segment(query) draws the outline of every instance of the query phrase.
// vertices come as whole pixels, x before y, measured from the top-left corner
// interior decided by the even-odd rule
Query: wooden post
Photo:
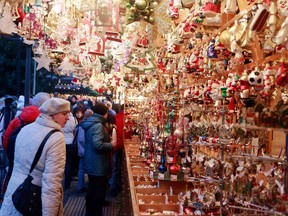
[[[27,45],[26,48],[26,58],[25,75],[25,92],[24,90],[25,96],[25,105],[27,105],[29,104],[30,92],[31,74],[31,67],[32,51],[32,47],[31,45]]]
[[[247,0],[237,0],[239,10],[242,11],[246,9],[248,5],[247,2]]]
[[[256,62],[257,62],[263,59],[264,58],[264,54],[263,50],[260,45],[260,42],[257,35],[255,35],[255,39],[251,46],[252,52],[253,61]]]
[[[287,196],[288,192],[288,133],[286,133],[286,139],[285,154],[285,160],[286,164],[284,165],[286,165],[285,169],[284,184],[284,190]]]

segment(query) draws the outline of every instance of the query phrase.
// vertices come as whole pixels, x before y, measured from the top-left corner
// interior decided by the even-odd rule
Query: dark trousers
[[[77,152],[77,147],[78,146],[70,144],[72,145],[66,145],[66,157],[65,172],[64,185],[65,189],[69,189],[70,188],[71,180],[71,176],[73,175],[77,176],[76,172],[75,174],[75,170],[78,170],[78,164],[79,158]]]
[[[110,186],[109,188],[110,192],[111,192],[115,191],[113,192],[117,193],[120,191],[121,187],[121,176],[122,158],[123,150],[121,149],[119,149],[115,151],[113,157],[113,164],[112,175],[109,181]]]
[[[107,176],[98,176],[88,175],[89,182],[88,185],[88,191],[86,197],[86,216],[102,216],[102,210],[104,203],[107,189],[108,185],[108,180]]]

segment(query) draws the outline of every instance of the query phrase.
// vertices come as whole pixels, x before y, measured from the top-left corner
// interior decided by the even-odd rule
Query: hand
[[[117,142],[115,141],[111,141],[113,148],[114,149],[118,148],[117,147]]]

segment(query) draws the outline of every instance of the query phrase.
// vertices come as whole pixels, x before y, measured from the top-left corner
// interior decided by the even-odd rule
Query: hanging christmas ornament
[[[8,4],[4,4],[3,2],[0,2],[0,10],[1,8],[0,15],[0,33],[5,34],[12,34],[13,32],[16,33],[17,31],[15,23],[13,22],[13,18],[9,10]]]
[[[44,68],[48,71],[50,71],[50,65],[52,62],[52,60],[48,58],[45,51],[44,52],[41,56],[42,57],[33,57],[33,58],[38,64],[36,70],[41,70],[39,69]]]
[[[67,56],[66,56],[59,67],[59,72],[61,75],[68,74],[68,73],[73,71],[74,69],[74,65],[69,61],[69,57]]]
[[[173,162],[169,169],[170,169],[170,173],[174,175],[177,175],[180,170],[180,166],[181,165],[177,164],[177,154],[175,153],[173,158]]]
[[[116,86],[120,86],[120,82],[121,78],[120,78],[115,75],[113,75],[113,77],[107,80],[111,81],[110,82],[110,85],[114,87]]]
[[[156,68],[155,60],[153,55],[150,50],[148,50],[144,48],[133,48],[128,61],[125,65],[127,67],[137,71],[141,71],[152,70]]]
[[[170,0],[163,0],[157,5],[155,5],[154,10],[154,12],[156,15],[154,19],[155,19],[155,29],[157,26],[157,30],[160,34],[164,35],[168,33],[170,28],[171,28],[171,19],[166,11],[167,11],[167,7],[169,3]]]
[[[163,150],[161,157],[161,159],[160,163],[159,168],[158,168],[160,173],[164,174],[167,170],[167,166],[165,164],[165,155]]]
[[[147,6],[147,1],[145,0],[136,0],[134,4],[135,4],[136,8],[139,10],[144,10]]]

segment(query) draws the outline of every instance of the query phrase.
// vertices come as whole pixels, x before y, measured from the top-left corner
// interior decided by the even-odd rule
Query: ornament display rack
[[[270,113],[269,108],[270,104],[264,101],[269,111],[262,116],[256,111],[256,107],[249,107],[247,98],[238,98],[241,102],[241,106],[231,110],[226,100],[231,96],[225,94],[229,90],[222,79],[220,87],[223,94],[208,104],[203,97],[201,102],[195,92],[199,94],[200,90],[195,88],[193,93],[195,98],[184,97],[184,91],[190,88],[190,95],[192,87],[196,87],[201,84],[208,88],[207,82],[228,77],[228,73],[234,73],[237,84],[244,70],[251,70],[257,66],[263,69],[265,63],[277,62],[278,66],[287,58],[287,51],[281,51],[275,50],[267,56],[258,39],[264,35],[256,35],[251,46],[251,63],[230,68],[218,75],[196,73],[180,68],[185,68],[184,60],[196,51],[206,52],[202,47],[207,47],[211,40],[215,39],[245,15],[255,13],[254,8],[264,2],[263,0],[251,1],[237,0],[239,11],[234,14],[221,13],[221,27],[206,29],[207,23],[203,22],[204,28],[195,30],[208,35],[201,42],[194,44],[190,50],[181,51],[180,55],[173,55],[169,54],[163,58],[174,59],[180,66],[173,72],[167,70],[167,66],[162,70],[158,66],[157,73],[159,84],[158,93],[147,99],[139,113],[137,120],[140,132],[140,136],[133,141],[126,141],[125,152],[128,161],[127,168],[129,170],[131,194],[133,193],[136,215],[160,213],[165,214],[173,214],[173,212],[164,212],[164,208],[169,211],[173,208],[175,214],[220,215],[287,215],[288,209],[287,195],[288,191],[288,156],[288,148],[283,146],[278,156],[269,156],[270,150],[274,148],[271,138],[272,131],[283,131],[287,134],[287,122],[275,121],[280,113]],[[177,206],[164,199],[170,190],[179,192]],[[179,113],[187,107],[192,118],[192,124],[185,128],[184,123],[184,114]],[[184,26],[180,21],[172,34],[180,36],[178,30]],[[277,87],[285,94],[285,88],[277,83]],[[280,24],[284,20],[280,20],[276,27],[278,32]],[[208,60],[214,63],[219,59],[215,58]],[[170,174],[172,165],[174,174]],[[173,190],[172,183],[177,189]],[[177,120],[181,123],[177,127]],[[163,198],[158,198],[159,193]],[[155,204],[154,201],[162,204]],[[240,91],[236,90],[240,96]],[[215,102],[219,100],[219,105]]]
[[[257,191],[261,186],[255,186],[261,182],[270,183],[274,190],[284,190],[284,185],[283,172],[287,166],[286,160],[279,153],[279,158],[261,155],[261,149],[257,143],[264,142],[269,146],[269,128],[253,126],[249,127],[249,124],[241,124],[231,127],[225,123],[226,111],[224,105],[218,111],[221,116],[221,123],[210,125],[214,131],[211,135],[208,129],[204,129],[194,123],[199,112],[209,112],[200,107],[196,110],[191,109],[194,125],[190,126],[185,149],[186,156],[191,157],[183,159],[177,155],[177,164],[181,164],[180,175],[172,177],[166,170],[162,176],[157,171],[161,165],[161,157],[157,156],[157,152],[165,140],[163,131],[167,130],[165,136],[169,136],[169,130],[173,129],[174,135],[179,136],[179,130],[176,134],[176,121],[169,121],[169,128],[163,121],[164,116],[158,116],[159,124],[155,127],[155,118],[153,121],[153,110],[160,108],[150,101],[135,99],[138,108],[130,106],[127,111],[132,108],[136,118],[137,124],[142,132],[139,137],[134,137],[132,141],[125,140],[125,149],[130,188],[134,215],[151,214],[158,212],[164,215],[171,214],[181,214],[194,211],[192,207],[196,202],[192,203],[191,191],[200,190],[206,191],[205,195],[215,202],[208,207],[202,206],[199,214],[204,216],[208,212],[212,215],[241,215],[245,214],[260,215],[285,215],[281,209],[288,207],[284,197],[282,202],[278,203],[278,211],[267,207],[263,199],[256,196],[264,191]],[[191,160],[190,166],[191,170],[184,166],[183,160]],[[168,117],[172,110],[168,107],[165,111]],[[253,165],[254,171],[249,173],[247,168]],[[250,137],[244,136],[246,131],[251,132]],[[244,138],[243,143],[237,143],[237,139]],[[250,202],[252,196],[254,201],[258,199],[258,204]],[[177,113],[172,115],[182,118],[177,109]],[[178,150],[182,139],[177,140]],[[180,102],[181,97],[177,100],[178,110]],[[232,172],[233,168],[237,172],[234,177]],[[262,167],[257,172],[255,166]],[[185,168],[188,175],[184,178]],[[153,132],[147,134],[147,128]],[[147,135],[150,142],[146,142]],[[270,167],[271,174],[266,166]],[[255,187],[253,192],[252,183]],[[279,176],[275,178],[270,175]],[[199,157],[203,157],[201,162]],[[206,209],[205,214],[202,209]],[[143,148],[143,142],[146,143]],[[195,104],[191,107],[195,108]],[[202,167],[197,165],[202,164]]]

